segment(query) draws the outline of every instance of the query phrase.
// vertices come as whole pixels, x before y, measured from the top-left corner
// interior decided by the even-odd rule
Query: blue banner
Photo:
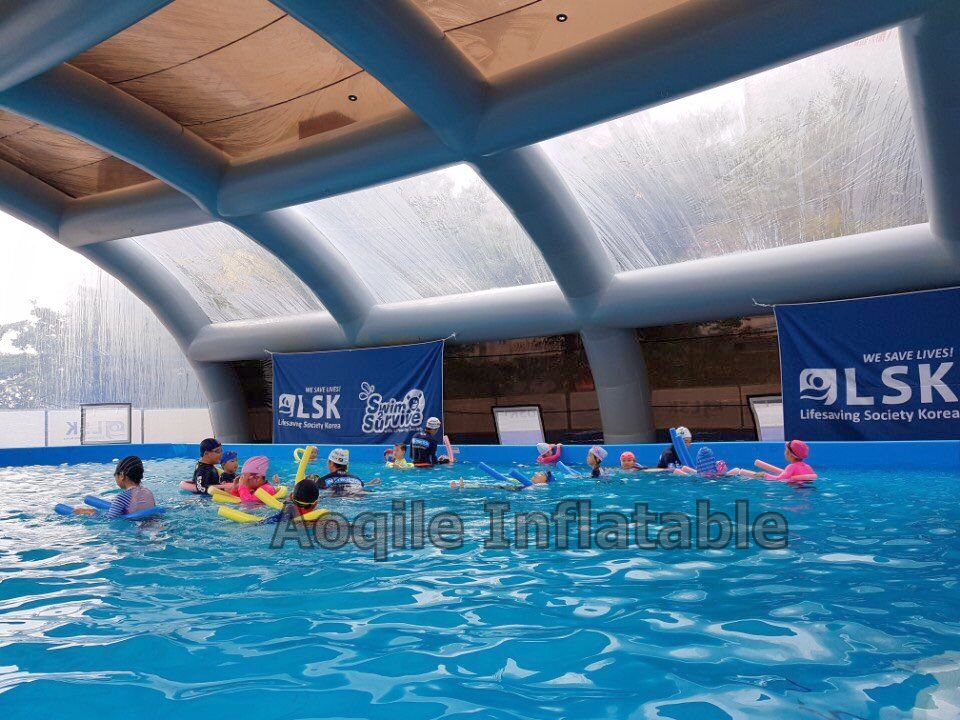
[[[926,440],[960,438],[960,369],[957,364],[960,339],[960,288],[844,301],[779,306],[775,308],[779,337],[784,410],[785,436],[807,440]]]
[[[353,350],[273,355],[273,374],[274,442],[306,444],[389,444],[406,441],[411,432],[421,429],[429,416],[442,418],[443,402],[442,393],[443,341],[411,345]]]

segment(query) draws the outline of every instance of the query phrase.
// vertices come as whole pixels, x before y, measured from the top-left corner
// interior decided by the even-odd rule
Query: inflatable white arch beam
[[[348,264],[318,233],[302,243],[302,218],[289,212],[248,220],[248,216],[458,161],[492,155],[767,67],[915,17],[942,4],[942,0],[880,0],[867,4],[854,0],[730,0],[723,4],[695,0],[657,17],[657,21],[627,28],[500,79],[477,98],[470,86],[450,93],[467,109],[459,123],[430,107],[436,98],[410,96],[411,106],[441,127],[442,133],[408,114],[306,144],[276,157],[236,164],[202,141],[174,136],[181,131],[164,116],[75,69],[61,66],[0,96],[0,105],[60,128],[135,163],[193,198],[193,206],[156,184],[66,204],[58,227],[61,240],[73,248],[115,238],[122,227],[146,233],[214,218],[240,217],[234,222],[294,269],[332,311],[272,322],[201,326],[189,347],[192,360],[260,357],[263,348],[310,343],[315,347],[371,344],[432,336],[461,328],[460,340],[578,331],[599,334],[596,345],[616,348],[619,329],[658,322],[678,322],[746,311],[741,270],[777,272],[780,261],[814,265],[818,279],[796,286],[796,274],[771,288],[778,300],[816,299],[947,283],[956,273],[956,262],[943,263],[944,250],[925,226],[739,256],[734,267],[722,257],[669,269],[676,289],[685,275],[710,277],[710,304],[657,295],[651,307],[637,308],[634,300],[665,274],[662,269],[617,274],[586,302],[597,265],[589,266],[579,284],[551,284],[377,307]],[[883,246],[892,249],[873,274],[825,271],[822,260],[848,260],[846,248],[858,248],[854,262],[875,254]],[[355,47],[374,74],[390,81],[381,61],[409,40],[388,41],[386,51]],[[336,1],[329,12],[349,10],[352,23],[361,4],[364,18],[377,11],[375,4]],[[408,3],[397,10],[403,28],[425,29]],[[428,69],[439,44],[428,44],[411,57]],[[546,249],[589,247],[587,236],[580,233]],[[248,353],[249,338],[263,338],[266,324],[273,340]],[[520,218],[527,203],[499,187]],[[544,249],[546,234],[527,218],[528,231]],[[348,282],[330,283],[329,261]],[[47,36],[56,37],[64,18],[50,22]],[[61,119],[64,97],[71,106],[75,118]],[[98,22],[78,11],[74,25]],[[538,192],[561,192],[546,181]],[[366,36],[369,44],[381,43],[383,34]],[[621,392],[618,397],[629,403],[638,396]],[[493,178],[497,166],[480,168]],[[765,43],[743,42],[760,34]],[[445,94],[456,74],[441,84]],[[720,278],[707,268],[730,272]],[[627,375],[623,387],[639,382]],[[350,32],[338,40],[346,48]],[[307,332],[291,339],[288,331]]]
[[[933,235],[949,242],[954,249],[960,252],[960,85],[960,2],[946,2],[932,9],[923,16],[902,26],[900,36],[914,122],[917,132],[925,198]]]
[[[649,441],[655,438],[646,368],[634,329],[603,327],[590,320],[599,298],[613,278],[616,270],[580,205],[540,148],[531,146],[486,157],[472,156],[472,164],[508,207],[541,252],[577,320],[596,387],[605,438],[608,442]],[[318,3],[303,0],[278,0],[279,5],[377,78],[386,88],[419,116],[453,152],[470,155],[488,86],[478,70],[450,43],[432,21],[409,0],[385,4],[376,0]],[[380,34],[380,41],[372,44],[367,39]],[[389,26],[388,34],[378,31]]]
[[[114,35],[166,5],[171,0],[31,0],[4,0],[0,9],[0,91],[12,87],[67,60]]]
[[[533,63],[500,77],[487,88],[474,146],[469,153],[455,154],[412,112],[300,142],[288,151],[268,157],[230,162],[220,181],[219,212],[225,216],[243,216],[326,197],[458,162],[468,155],[489,155],[526,145],[745,76],[912,19],[949,0],[733,0],[690,0],[655,17],[580,45],[556,57]],[[145,184],[125,192],[123,199],[100,197],[79,201],[69,209],[64,224],[67,244],[117,238],[93,222],[81,233],[86,211],[99,219],[100,204],[109,203],[115,230],[122,231],[121,214],[128,207],[129,221],[144,224],[143,206],[136,202],[141,193],[154,197],[158,189]],[[332,0],[321,4],[352,7],[352,0]],[[380,30],[366,41],[372,45],[386,38]],[[371,73],[385,79],[386,73],[371,68]],[[48,35],[55,36],[59,28],[53,26]]]
[[[0,94],[0,107],[77,137],[137,166],[185,194],[214,219],[218,219],[217,198],[221,176],[230,162],[225,154],[145,103],[72,66],[63,64]],[[227,221],[280,259],[324,304],[327,309],[346,330],[360,324],[375,302],[373,296],[341,253],[300,213],[293,209],[280,209],[251,216],[232,217]]]

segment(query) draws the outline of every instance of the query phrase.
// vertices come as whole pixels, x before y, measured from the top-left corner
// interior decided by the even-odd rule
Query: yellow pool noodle
[[[254,493],[255,497],[261,501],[266,506],[276,509],[282,509],[283,505],[275,496],[268,493],[266,489],[260,486]]]
[[[214,502],[219,503],[227,503],[238,504],[241,502],[239,498],[230,494],[216,490],[213,490],[209,492]]]
[[[316,446],[308,446],[305,448],[295,448],[293,455],[295,461],[299,463],[297,472],[295,478],[295,484],[300,482],[304,478],[308,466],[316,454],[317,450]]]
[[[300,520],[308,522],[316,520],[323,516],[329,512],[326,508],[318,508],[308,513],[306,513],[300,516]]]
[[[248,513],[229,507],[222,505],[218,507],[218,515],[226,519],[241,523],[253,523],[263,521],[262,517]]]

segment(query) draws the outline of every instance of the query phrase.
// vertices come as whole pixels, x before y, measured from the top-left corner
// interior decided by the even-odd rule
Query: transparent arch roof
[[[222,223],[211,223],[206,225],[136,237],[136,242],[153,255],[175,275],[213,322],[248,319],[257,319],[322,310],[322,305],[312,292],[278,259],[235,229]]]
[[[35,229],[0,212],[0,232],[6,241],[5,259],[14,269],[4,277],[4,299],[0,306],[0,409],[76,407],[80,403],[115,402],[122,398],[132,398],[138,407],[197,407],[207,404],[195,375],[178,344],[149,308],[115,279],[83,257],[62,246]]]
[[[573,4],[565,0],[413,0],[410,10],[421,12],[449,50],[462,56],[467,94],[486,92],[480,109],[450,110],[454,120],[432,117],[430,105],[459,102],[448,87],[420,95],[377,65],[377,55],[330,30],[338,16],[259,0],[173,0],[145,18],[68,60],[72,77],[109,85],[120,110],[144,103],[174,124],[175,134],[222,151],[227,169],[201,197],[207,213],[257,213],[289,201],[283,192],[261,203],[236,199],[307,178],[318,161],[317,181],[297,197],[312,197],[371,178],[395,177],[425,167],[409,157],[420,151],[437,163],[503,152],[550,133],[615,113],[616,107],[550,124],[525,116],[524,92],[543,102],[574,103],[581,99],[562,81],[539,95],[532,86],[558,67],[591,82],[605,79],[580,57],[584,48],[602,54],[607,40],[618,63],[624,38],[670,41],[688,42],[700,31],[712,42],[712,29],[695,23],[699,5],[685,0],[601,0]],[[778,247],[922,222],[927,216],[897,31],[891,30],[678,100],[539,143],[587,215],[617,271],[626,271],[733,253]],[[470,165],[461,164],[297,206],[323,237],[279,237],[272,228],[253,238],[218,223],[133,238],[171,271],[213,322],[279,317],[324,309],[317,297],[266,246],[295,247],[286,257],[297,257],[302,242],[330,241],[382,304],[551,281],[553,277],[543,256],[513,214]],[[13,100],[0,111],[0,158],[79,201],[78,215],[99,205],[97,196],[120,188],[131,192],[103,200],[132,199],[130,212],[147,216],[159,206],[137,204],[157,188],[135,188],[153,178],[139,164],[174,183],[181,179],[132,143],[113,148],[130,163],[108,153],[110,138]],[[344,302],[346,324],[370,309],[365,292]],[[507,111],[517,111],[521,133],[490,130]],[[415,71],[426,72],[446,56],[433,49]],[[442,131],[463,120],[463,148]],[[758,19],[745,10],[731,14],[731,24]],[[796,54],[806,49],[786,42],[772,51]],[[563,256],[585,256],[575,237]],[[364,165],[383,150],[385,170]],[[85,139],[32,120],[36,115]],[[633,106],[652,99],[640,91]],[[883,27],[874,17],[863,28]]]
[[[623,271],[730,253],[788,245],[926,221],[916,139],[909,106],[897,33],[892,30],[676,101],[541,143],[584,207],[605,246]]]
[[[392,302],[548,281],[553,279],[542,255],[503,203],[469,165],[457,165],[384,185],[298,206],[316,227],[347,257],[380,302]]]

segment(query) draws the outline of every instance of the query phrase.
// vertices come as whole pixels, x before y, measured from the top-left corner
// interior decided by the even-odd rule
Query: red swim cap
[[[798,458],[802,460],[806,459],[809,454],[809,448],[807,444],[800,440],[792,440],[787,443],[787,449]]]
[[[621,462],[628,459],[636,460],[634,453],[630,451],[626,451],[621,454],[620,458]]]

